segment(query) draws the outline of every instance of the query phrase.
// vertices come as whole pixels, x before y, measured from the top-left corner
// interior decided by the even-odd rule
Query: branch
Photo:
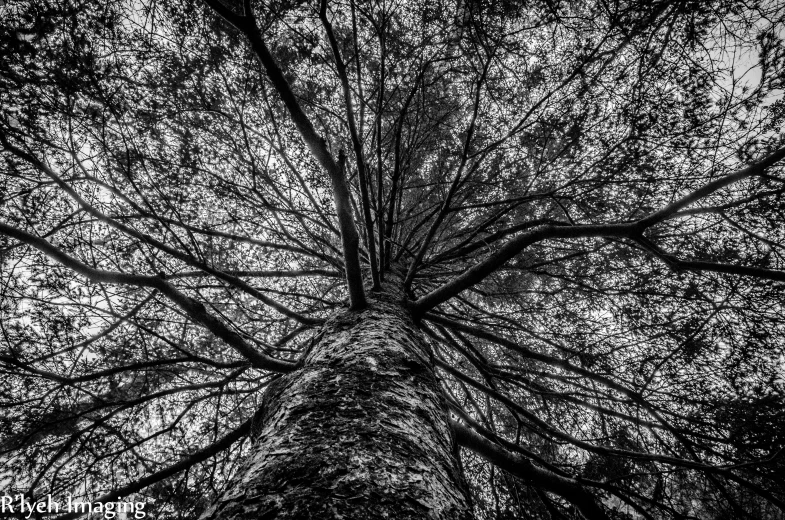
[[[574,446],[591,452],[609,456],[622,457],[635,460],[658,462],[674,466],[689,468],[720,474],[729,478],[737,478],[732,473],[733,466],[718,467],[695,460],[683,459],[672,456],[656,454],[598,445],[581,439],[558,429],[550,423],[544,420],[506,395],[496,391],[462,372],[443,360],[436,358],[436,365],[460,381],[464,382],[513,410],[532,424],[526,426],[535,434],[545,439],[552,439],[557,438]],[[673,433],[675,429],[667,428]]]
[[[351,91],[345,65],[342,60],[337,40],[330,22],[327,17],[327,0],[321,0],[319,15],[328,37],[339,77],[341,82],[348,125],[353,146],[358,173],[362,200],[362,208],[366,229],[366,233],[369,252],[369,260],[374,291],[380,290],[380,281],[378,260],[376,250],[374,229],[371,217],[371,207],[368,186],[369,182],[362,147],[356,125],[355,116],[351,95]]]
[[[394,125],[394,143],[393,152],[394,156],[393,169],[386,219],[383,231],[380,224],[380,248],[384,251],[383,256],[385,260],[384,268],[389,269],[392,256],[393,235],[394,221],[396,205],[402,173],[401,156],[401,144],[404,124],[408,110],[421,84],[428,67],[429,62],[422,65],[417,76],[413,81],[413,85],[408,94]],[[384,204],[380,190],[379,199],[380,220],[382,215]],[[379,151],[379,161],[381,170],[381,152]],[[381,133],[377,139],[381,142]],[[379,110],[383,110],[380,105]]]
[[[252,363],[255,367],[276,372],[292,372],[295,368],[295,364],[288,361],[280,360],[259,352],[219,319],[209,313],[201,302],[182,293],[159,276],[136,275],[109,271],[93,268],[61,251],[46,240],[0,222],[0,233],[18,240],[37,249],[66,267],[94,282],[155,288],[172,301],[193,321],[202,325]]]
[[[492,57],[489,56],[487,61],[484,65],[481,75],[477,82],[472,114],[466,133],[463,145],[460,162],[448,191],[438,212],[417,252],[416,256],[410,265],[404,283],[405,288],[410,287],[411,282],[440,226],[449,211],[452,199],[459,187],[464,184],[479,163],[477,160],[464,179],[463,175],[469,156],[469,151],[476,127],[480,104],[482,89],[492,62]]]
[[[579,375],[601,384],[608,388],[618,392],[637,404],[648,408],[641,394],[603,375],[573,364],[567,360],[542,353],[490,332],[434,314],[429,313],[424,316],[430,321],[437,323],[458,331],[464,332],[476,337],[504,347],[518,353],[526,358],[538,361],[552,367],[556,367]]]
[[[229,270],[223,271],[228,275],[240,277],[265,278],[286,278],[309,277],[317,277],[338,278],[342,277],[341,272],[324,269],[302,269],[300,270]],[[201,277],[207,274],[202,271],[190,271],[186,272],[180,272],[167,275],[167,279],[197,277]]]
[[[195,260],[189,255],[183,253],[148,235],[123,224],[100,211],[84,199],[55,172],[41,160],[29,153],[11,144],[6,140],[4,135],[0,132],[0,140],[6,149],[18,157],[26,161],[50,178],[88,213],[100,221],[126,234],[153,246],[175,258],[200,269],[238,288],[251,295],[280,313],[301,323],[313,325],[321,323],[321,320],[304,316],[277,302],[241,279],[209,266],[205,263]]]
[[[761,160],[743,169],[715,180],[661,209],[637,221],[636,225],[640,231],[669,218],[679,211],[707,196],[725,187],[744,179],[754,176],[762,175],[767,168],[785,158],[785,147],[777,150]]]
[[[244,17],[235,13],[220,0],[203,0],[209,7],[230,24],[236,28],[242,31],[249,19],[252,13],[244,8]]]
[[[240,17],[230,12],[217,0],[203,0],[212,8],[246,36],[254,52],[287,109],[291,119],[313,156],[326,172],[330,178],[342,242],[348,290],[352,309],[358,310],[366,307],[367,303],[364,292],[359,256],[359,238],[352,215],[351,198],[344,172],[328,151],[326,140],[317,133],[308,117],[300,106],[290,85],[267,47],[261,32],[253,16]]]
[[[514,257],[531,245],[548,239],[597,237],[610,238],[629,238],[639,240],[646,229],[676,214],[682,209],[722,188],[749,177],[764,174],[766,169],[785,158],[785,148],[781,148],[755,164],[709,183],[671,204],[636,221],[625,223],[575,225],[544,225],[534,230],[511,239],[485,260],[467,270],[462,274],[417,300],[411,305],[413,315],[419,316],[470,287],[480,282]],[[670,259],[685,269],[708,270],[753,276],[775,280],[784,280],[781,272],[749,267],[733,266],[703,262],[682,262]]]
[[[771,280],[785,282],[785,271],[781,271],[761,268],[718,263],[703,261],[680,260],[670,255],[666,255],[665,259],[669,260],[669,264],[676,270],[707,271],[739,275]]]
[[[253,419],[249,419],[236,429],[215,442],[172,465],[130,484],[115,490],[95,499],[94,502],[113,502],[120,498],[128,496],[187,469],[227,449],[233,444],[250,433]],[[75,513],[57,516],[54,520],[70,520],[82,515]]]
[[[642,236],[634,238],[635,242],[639,244],[647,251],[660,259],[676,272],[687,270],[696,272],[705,271],[732,274],[776,281],[785,281],[785,272],[777,270],[704,261],[690,260],[682,260],[673,255],[663,251],[645,237]],[[756,235],[755,237],[767,242],[766,239]]]
[[[633,224],[598,224],[569,226],[543,225],[534,230],[511,239],[496,252],[483,261],[468,269],[460,275],[412,303],[411,308],[413,314],[418,317],[431,309],[481,281],[532,244],[549,239],[564,238],[603,237],[628,238],[634,236],[636,230]]]
[[[548,470],[537,466],[530,461],[518,454],[513,453],[490,441],[473,430],[458,422],[451,420],[451,426],[459,445],[467,448],[494,465],[525,481],[530,485],[541,488],[556,494],[575,505],[587,520],[607,520],[608,518],[603,509],[597,503],[594,498],[578,480],[561,476]]]

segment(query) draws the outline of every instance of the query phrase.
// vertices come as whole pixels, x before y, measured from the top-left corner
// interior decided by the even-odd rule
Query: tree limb
[[[197,300],[184,294],[168,283],[162,277],[130,274],[109,271],[93,268],[70,256],[51,244],[46,240],[0,222],[0,233],[21,241],[37,249],[68,268],[96,283],[131,285],[154,288],[169,298],[194,321],[205,327],[252,363],[257,368],[279,372],[291,372],[296,368],[294,363],[277,359],[259,352],[219,319],[209,313],[203,304]]]
[[[785,146],[757,162],[736,172],[717,179],[664,207],[637,221],[636,226],[641,231],[672,216],[693,203],[727,186],[747,178],[763,174],[767,168],[785,158]]]
[[[338,43],[335,37],[332,25],[327,17],[327,0],[321,0],[320,5],[319,16],[326,31],[342,87],[347,120],[356,161],[362,200],[362,210],[365,223],[371,273],[374,291],[380,290],[379,268],[375,242],[375,236],[371,215],[371,206],[369,194],[369,182],[361,143],[355,121],[355,115],[351,95],[351,91],[345,65],[341,57]]]
[[[415,301],[411,307],[414,315],[419,316],[468,288],[480,282],[529,246],[545,240],[563,238],[582,238],[593,237],[638,239],[646,229],[676,214],[682,209],[722,188],[749,177],[763,174],[767,168],[785,158],[785,148],[781,148],[755,164],[709,183],[667,206],[633,222],[622,223],[572,225],[545,225],[511,239],[485,260],[473,266],[457,277]],[[676,260],[677,264],[686,269],[710,270],[780,280],[785,277],[781,272],[749,267],[733,266],[703,262],[684,262]]]
[[[139,480],[97,498],[92,502],[112,502],[132,494],[183,471],[227,449],[236,442],[250,433],[253,419],[243,422],[239,427],[215,442],[182,459],[176,463]],[[54,520],[72,520],[82,515],[77,513],[71,513],[56,517]]]
[[[348,290],[352,309],[358,310],[367,307],[359,258],[359,238],[354,222],[351,206],[351,196],[345,175],[328,150],[326,140],[317,133],[308,117],[300,106],[289,83],[267,47],[260,29],[251,13],[241,16],[232,13],[218,0],[203,0],[209,6],[246,36],[254,52],[287,109],[291,119],[313,156],[326,172],[330,178],[342,242]]]
[[[471,429],[456,421],[451,421],[451,426],[456,437],[458,444],[470,450],[498,467],[523,480],[530,485],[541,488],[558,495],[576,506],[584,517],[588,520],[607,520],[608,518],[601,506],[597,504],[594,498],[579,481],[558,475],[548,470],[539,467],[520,455],[510,452],[497,444],[491,442]]]

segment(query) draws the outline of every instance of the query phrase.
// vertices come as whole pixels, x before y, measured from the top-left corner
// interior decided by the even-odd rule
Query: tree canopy
[[[38,496],[64,493],[146,497],[157,518],[193,518],[233,474],[264,390],[280,373],[291,372],[328,315],[347,306],[362,309],[368,295],[392,277],[402,280],[410,309],[430,342],[451,410],[478,518],[574,518],[582,498],[558,490],[559,479],[581,485],[611,518],[782,518],[785,513],[785,190],[784,151],[785,4],[778,0],[564,2],[559,0],[183,1],[6,0],[0,4],[0,398],[0,490]]]

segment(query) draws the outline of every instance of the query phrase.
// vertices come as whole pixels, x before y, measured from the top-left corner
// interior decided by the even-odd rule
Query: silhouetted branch
[[[341,235],[348,288],[352,308],[358,310],[364,308],[367,304],[365,297],[359,258],[359,239],[352,214],[351,194],[348,187],[345,175],[328,150],[326,140],[317,133],[308,117],[300,106],[286,78],[267,47],[262,34],[253,16],[239,17],[230,12],[217,0],[204,0],[207,4],[228,21],[234,25],[247,37],[252,48],[286,107],[294,124],[311,153],[328,174],[331,182]]]
[[[137,492],[149,486],[190,468],[229,448],[235,443],[248,435],[251,430],[253,419],[249,419],[234,430],[215,442],[182,459],[178,462],[172,465],[108,493],[91,501],[105,503],[114,501]],[[80,516],[82,514],[72,513],[58,516],[53,520],[70,520]]]
[[[485,260],[473,266],[457,277],[415,301],[412,305],[412,312],[418,316],[483,280],[505,263],[533,244],[546,240],[572,238],[626,238],[637,239],[648,228],[676,214],[682,209],[722,188],[749,177],[763,174],[767,168],[779,162],[785,155],[785,147],[753,165],[711,182],[675,202],[636,221],[627,223],[572,225],[567,224],[560,226],[549,224],[511,239]],[[685,269],[712,270],[718,272],[726,272],[775,280],[783,280],[782,272],[749,267],[748,268],[701,262],[690,262],[676,261],[679,266]]]
[[[764,174],[766,169],[785,158],[785,148],[780,148],[759,161],[734,173],[719,178],[711,182],[651,214],[637,221],[636,226],[639,232],[669,218],[681,210],[723,188],[747,178]]]
[[[49,177],[88,213],[103,222],[126,234],[151,245],[184,262],[200,269],[236,287],[253,296],[282,314],[288,317],[305,324],[318,324],[321,320],[304,316],[275,301],[241,279],[209,266],[205,263],[194,259],[188,254],[183,253],[148,234],[142,233],[113,219],[97,209],[82,197],[55,172],[41,160],[29,153],[7,142],[1,133],[0,138],[7,149],[19,158],[23,159]]]
[[[561,476],[543,468],[539,467],[521,455],[513,453],[494,443],[457,421],[450,421],[458,443],[462,446],[469,449],[498,467],[525,481],[529,485],[541,488],[558,495],[576,506],[587,520],[607,520],[608,517],[592,496],[590,492],[577,480]]]
[[[362,212],[365,224],[370,266],[374,292],[380,290],[380,284],[379,267],[375,241],[376,237],[371,216],[371,204],[369,194],[369,181],[362,146],[356,125],[356,121],[346,67],[341,57],[339,46],[334,34],[332,25],[327,17],[327,0],[321,0],[320,5],[319,16],[325,29],[332,52],[337,71],[342,87],[347,122],[355,155],[355,161],[358,171],[359,182],[362,200]]]
[[[45,240],[13,227],[0,223],[0,233],[21,241],[37,249],[66,267],[94,282],[155,288],[171,300],[193,320],[206,328],[233,348],[251,362],[255,367],[278,372],[291,372],[295,367],[294,363],[273,358],[257,351],[240,336],[220,320],[208,312],[204,304],[184,294],[158,276],[135,275],[92,268],[67,254]]]

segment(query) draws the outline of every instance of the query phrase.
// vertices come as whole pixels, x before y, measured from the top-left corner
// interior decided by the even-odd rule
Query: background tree
[[[283,373],[303,373],[305,356],[341,318],[367,315],[393,293],[406,300],[402,319],[419,323],[413,333],[432,353],[423,374],[438,374],[477,518],[782,518],[785,510],[785,371],[783,146],[784,6],[780,1],[642,2],[381,1],[111,2],[10,0],[0,5],[0,140],[3,146],[0,176],[0,374],[0,487],[4,493],[145,497],[155,518],[193,518],[232,484],[241,462],[254,454],[254,417]]]

